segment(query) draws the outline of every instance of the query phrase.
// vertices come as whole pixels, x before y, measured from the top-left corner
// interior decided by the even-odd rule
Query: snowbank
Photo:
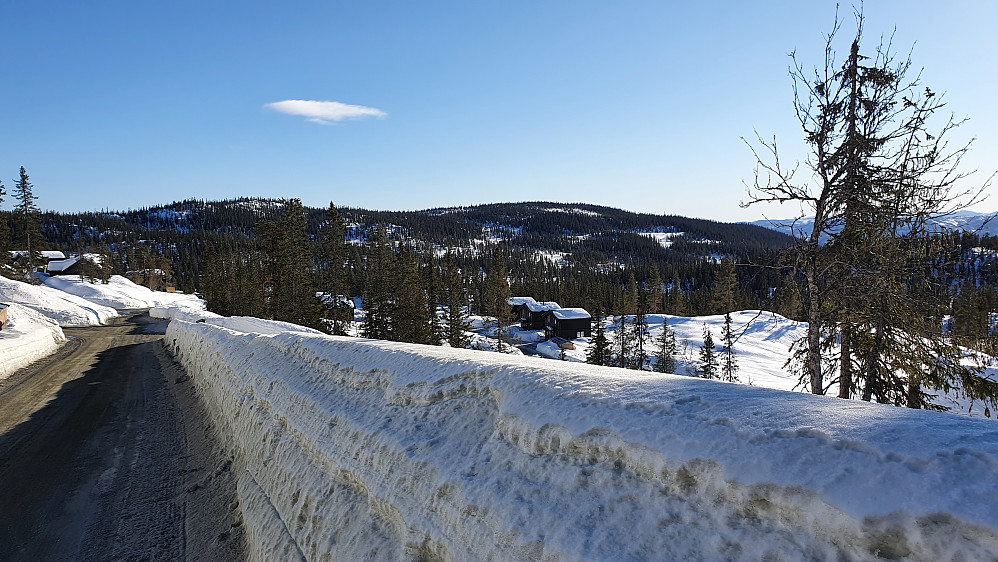
[[[180,303],[195,303],[201,301],[196,296],[184,294],[153,291],[145,287],[138,285],[123,277],[115,275],[110,277],[108,284],[87,282],[78,276],[54,276],[45,278],[44,283],[48,286],[83,298],[96,303],[116,309],[141,309],[146,308],[176,306]]]
[[[66,339],[62,330],[57,323],[40,312],[19,304],[10,304],[7,310],[9,323],[0,333],[0,380],[7,378],[15,371],[55,351]]]
[[[171,321],[167,337],[236,448],[246,469],[238,484],[249,537],[258,559],[569,559],[871,559],[877,556],[914,559],[993,559],[998,550],[998,437],[993,422],[704,380],[446,348],[306,334],[252,335],[204,323]]]
[[[77,327],[101,325],[119,314],[112,308],[91,302],[78,296],[43,285],[32,285],[22,282],[0,277],[0,302],[15,303],[28,307],[55,321],[62,327]]]
[[[150,309],[150,316],[161,319],[182,320],[188,322],[202,322],[207,324],[245,333],[271,335],[290,332],[295,333],[322,334],[320,331],[290,323],[281,321],[261,319],[253,317],[225,317],[203,309],[173,306],[175,307],[155,307]]]

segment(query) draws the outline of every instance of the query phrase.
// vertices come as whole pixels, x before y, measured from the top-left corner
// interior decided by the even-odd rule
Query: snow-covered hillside
[[[7,378],[15,371],[55,351],[66,339],[58,323],[35,309],[17,304],[10,304],[7,310],[9,323],[0,333],[0,380]]]
[[[61,327],[76,327],[102,325],[110,319],[118,316],[117,311],[113,308],[95,303],[67,292],[43,285],[35,285],[0,277],[0,302],[15,303],[35,310],[58,323]]]
[[[77,276],[53,276],[44,278],[45,285],[108,307],[121,310],[128,309],[140,309],[158,306],[170,306],[183,301],[200,301],[192,295],[154,291],[136,284],[122,276],[115,275],[110,277],[108,284],[99,283],[91,283],[81,279]]]
[[[298,333],[248,334],[209,324],[173,320],[166,338],[210,405],[219,426],[228,432],[244,469],[238,484],[247,534],[258,559],[533,559],[720,559],[739,560],[860,559],[965,560],[994,559],[998,549],[998,443],[993,422],[697,379],[463,350]]]

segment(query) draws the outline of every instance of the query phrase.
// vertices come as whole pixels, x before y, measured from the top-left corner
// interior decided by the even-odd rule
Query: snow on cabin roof
[[[41,251],[37,253],[39,253],[43,258],[51,260],[56,260],[67,259],[64,253],[60,251]],[[15,258],[26,255],[28,253],[27,250],[17,250],[9,252],[11,257]]]
[[[532,297],[524,296],[518,296],[516,297],[510,297],[507,302],[511,306],[518,306],[530,303],[537,302]]]
[[[54,272],[63,271],[78,262],[80,258],[78,257],[73,257],[68,259],[52,261],[48,264],[48,272]]]
[[[555,310],[560,308],[560,305],[556,302],[551,301],[543,302],[535,302],[531,302],[525,303],[528,309],[533,312],[539,312],[550,311]]]
[[[582,308],[566,308],[550,311],[554,316],[560,320],[577,319],[588,319],[592,317],[589,312]]]
[[[76,263],[82,258],[87,260],[97,265],[102,265],[103,261],[103,257],[99,254],[84,254],[81,256],[76,256],[62,260],[51,261],[48,265],[48,271],[53,272],[64,271]]]

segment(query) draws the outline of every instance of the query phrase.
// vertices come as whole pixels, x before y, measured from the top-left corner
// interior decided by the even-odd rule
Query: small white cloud
[[[307,121],[322,124],[330,124],[341,121],[368,118],[384,118],[387,114],[379,109],[330,101],[298,100],[286,100],[265,104],[265,107],[286,114],[304,116]]]

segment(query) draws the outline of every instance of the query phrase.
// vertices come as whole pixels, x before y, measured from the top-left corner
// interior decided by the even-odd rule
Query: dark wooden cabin
[[[521,309],[519,318],[520,320],[521,330],[539,330],[544,329],[544,316],[549,312],[560,308],[557,302],[535,302],[527,302]]]
[[[567,308],[548,311],[544,316],[544,326],[546,339],[557,337],[567,340],[591,336],[592,328],[592,316],[583,308]]]
[[[77,275],[81,277],[99,277],[102,270],[102,256],[94,254],[85,254],[81,256],[75,256],[62,260],[56,260],[48,262],[48,274],[55,276],[64,276]]]
[[[521,312],[527,303],[532,302],[537,302],[532,297],[520,296],[515,297],[510,297],[507,301],[511,308],[511,317],[517,319],[521,318]]]

